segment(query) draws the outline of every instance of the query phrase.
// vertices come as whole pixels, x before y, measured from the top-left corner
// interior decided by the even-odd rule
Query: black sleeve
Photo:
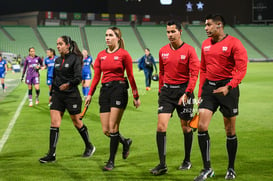
[[[74,75],[72,80],[69,81],[69,84],[72,86],[77,86],[81,83],[82,79],[82,66],[80,58],[81,57],[75,56],[74,66],[73,67],[74,71]]]

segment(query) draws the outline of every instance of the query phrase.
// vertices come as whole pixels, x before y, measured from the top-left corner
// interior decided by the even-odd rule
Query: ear
[[[220,23],[219,23],[217,24],[217,28],[219,28],[223,25]]]

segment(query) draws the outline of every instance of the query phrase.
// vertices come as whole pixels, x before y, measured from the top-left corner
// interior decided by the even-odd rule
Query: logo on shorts
[[[158,107],[158,111],[162,111],[164,107],[163,106],[159,106],[161,107]]]
[[[65,64],[64,67],[68,68],[69,66],[69,64]]]
[[[116,105],[119,105],[117,106],[121,105],[121,101],[116,101]]]
[[[72,105],[73,108],[76,109],[78,107],[77,104]]]
[[[234,108],[233,111],[234,114],[238,113],[238,109],[236,108]]]
[[[222,48],[223,53],[224,51],[225,53],[228,49],[228,47],[224,46]]]

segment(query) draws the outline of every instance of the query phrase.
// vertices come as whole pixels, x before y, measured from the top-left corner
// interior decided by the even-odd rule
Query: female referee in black
[[[107,49],[100,52],[95,60],[94,69],[95,72],[93,80],[91,84],[90,90],[87,98],[85,104],[89,105],[92,97],[95,91],[96,87],[100,80],[101,74],[103,72],[102,81],[101,80],[102,86],[100,92],[99,102],[100,106],[100,117],[103,131],[106,136],[110,136],[110,155],[109,159],[107,163],[102,170],[107,171],[111,171],[114,167],[114,161],[118,146],[120,141],[123,145],[123,154],[122,152],[123,160],[127,158],[129,154],[129,150],[132,140],[130,139],[124,139],[119,132],[119,125],[124,111],[127,105],[128,99],[128,92],[127,90],[129,86],[127,81],[124,76],[125,69],[131,86],[134,98],[133,104],[137,109],[140,105],[140,102],[136,85],[135,80],[133,74],[132,63],[132,59],[128,52],[124,48],[124,43],[122,38],[120,29],[116,27],[112,27],[107,29],[105,36],[105,40],[108,47]]]
[[[39,160],[41,163],[45,163],[55,161],[56,157],[55,152],[59,134],[59,129],[61,122],[62,117],[66,108],[69,113],[74,125],[78,130],[82,138],[85,143],[85,150],[82,157],[88,157],[92,156],[95,151],[95,147],[90,143],[87,127],[80,121],[80,117],[82,101],[78,87],[81,82],[82,70],[82,61],[83,57],[78,47],[76,42],[72,40],[69,36],[62,36],[57,39],[57,48],[61,56],[56,59],[55,64],[53,76],[53,81],[51,93],[52,97],[52,103],[50,109],[51,121],[50,136],[50,140],[49,151],[47,155]]]

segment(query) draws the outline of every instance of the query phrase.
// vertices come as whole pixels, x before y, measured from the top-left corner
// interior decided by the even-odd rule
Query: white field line
[[[10,134],[15,124],[17,119],[20,114],[22,108],[26,100],[27,100],[28,95],[27,92],[25,96],[22,100],[16,111],[7,128],[0,141],[0,151],[1,153],[2,149],[4,146],[9,137]]]

